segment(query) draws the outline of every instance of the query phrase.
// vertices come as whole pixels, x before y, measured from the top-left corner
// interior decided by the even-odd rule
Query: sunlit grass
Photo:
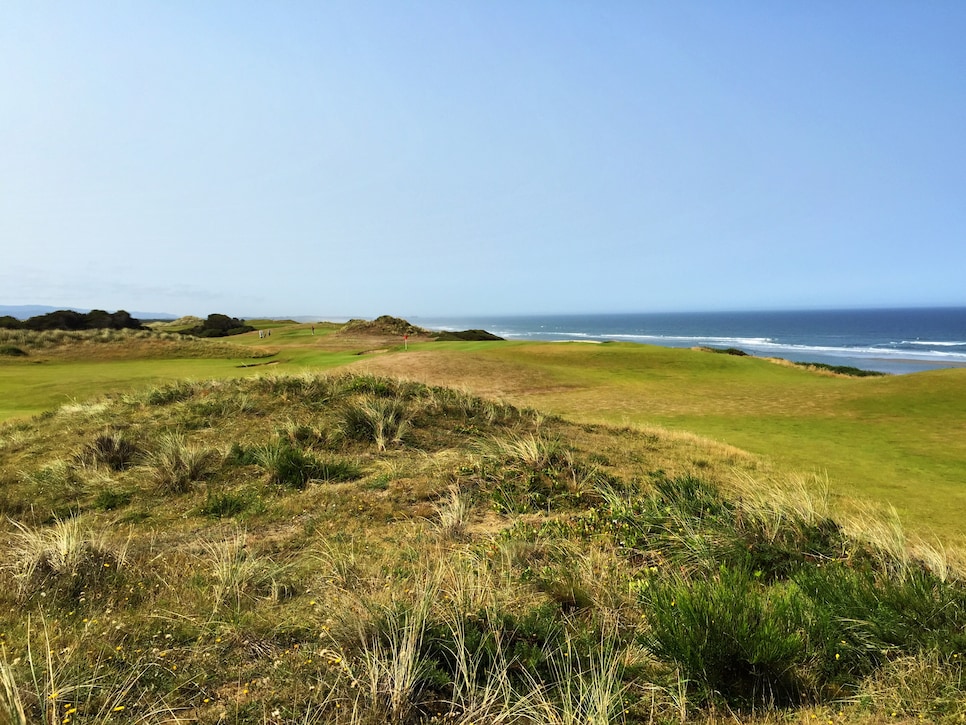
[[[603,408],[572,420],[511,407],[502,401],[375,376],[259,375],[240,380],[160,379],[129,393],[76,402],[53,413],[0,427],[0,637],[7,652],[7,671],[0,671],[0,705],[17,718],[17,695],[29,721],[48,721],[75,706],[71,722],[302,723],[440,723],[712,722],[722,717],[763,724],[813,719],[881,722],[900,717],[955,722],[966,710],[962,695],[963,554],[950,539],[931,538],[887,511],[843,498],[832,473],[789,470],[721,441],[653,424],[634,376],[673,386],[684,380],[689,358],[614,372],[610,353],[586,352],[587,377],[569,370],[571,352],[534,353],[528,345],[451,345],[426,357],[448,365],[448,355],[484,355],[453,366],[517,397],[531,384],[529,402],[593,399]],[[744,643],[724,661],[748,664],[750,688],[738,677],[716,678],[686,651],[692,635],[722,630]],[[346,435],[344,410],[384,400],[403,411],[404,433]],[[355,471],[348,479],[310,475],[291,487],[273,477],[272,458],[255,452],[296,450],[302,463],[343,462]],[[613,427],[602,423],[608,396],[587,381],[615,377],[622,407],[637,410]],[[189,448],[204,462],[183,484],[161,485],[158,471],[179,470]],[[680,620],[683,600],[703,625],[673,630],[665,650],[655,646],[654,633]],[[708,663],[724,651],[725,635],[698,642]],[[702,361],[696,375],[746,375],[742,370]],[[301,327],[290,331],[308,360],[312,335]],[[794,685],[790,711],[772,710],[787,683]],[[532,376],[519,361],[541,355],[548,365]],[[421,360],[419,349],[369,360]],[[713,612],[718,630],[697,615]]]

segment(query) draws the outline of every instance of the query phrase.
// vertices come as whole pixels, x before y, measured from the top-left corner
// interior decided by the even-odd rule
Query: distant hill
[[[81,308],[61,306],[29,305],[0,305],[0,317],[8,315],[20,320],[25,320],[29,318],[42,315],[61,310],[70,310],[81,313],[89,313],[92,308]],[[174,320],[179,316],[169,313],[131,311],[131,316],[140,320]]]
[[[478,329],[459,331],[447,331],[439,332],[427,330],[417,326],[404,319],[384,315],[371,321],[355,319],[344,324],[335,334],[339,335],[356,336],[389,337],[406,336],[416,338],[433,339],[439,341],[499,341],[504,339],[484,330]]]
[[[400,318],[384,315],[371,321],[354,319],[347,322],[336,334],[342,335],[391,336],[415,335],[430,336],[429,332]]]

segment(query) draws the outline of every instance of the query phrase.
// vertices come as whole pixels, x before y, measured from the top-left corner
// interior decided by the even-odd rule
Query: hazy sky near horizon
[[[131,2],[9,0],[0,7],[0,302],[193,314],[361,316],[727,310],[966,304],[966,2],[577,1],[412,2],[290,1]]]

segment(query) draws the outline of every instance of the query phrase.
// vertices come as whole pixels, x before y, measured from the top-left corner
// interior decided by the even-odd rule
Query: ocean
[[[779,357],[798,362],[817,362],[896,374],[951,367],[966,367],[966,308],[907,308],[835,310],[695,313],[662,313],[416,318],[410,320],[423,327],[436,330],[484,329],[507,339],[559,341],[570,340],[631,342],[672,347],[695,347],[738,348],[752,356]]]

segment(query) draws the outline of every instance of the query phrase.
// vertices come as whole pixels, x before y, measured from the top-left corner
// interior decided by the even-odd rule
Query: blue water
[[[845,365],[888,373],[906,373],[949,367],[966,367],[966,308],[912,308],[901,309],[688,313],[666,313],[425,318],[411,320],[425,328],[441,330],[484,329],[507,339],[621,341],[675,347],[703,346],[740,349],[751,355],[763,357],[779,357],[795,361]]]

